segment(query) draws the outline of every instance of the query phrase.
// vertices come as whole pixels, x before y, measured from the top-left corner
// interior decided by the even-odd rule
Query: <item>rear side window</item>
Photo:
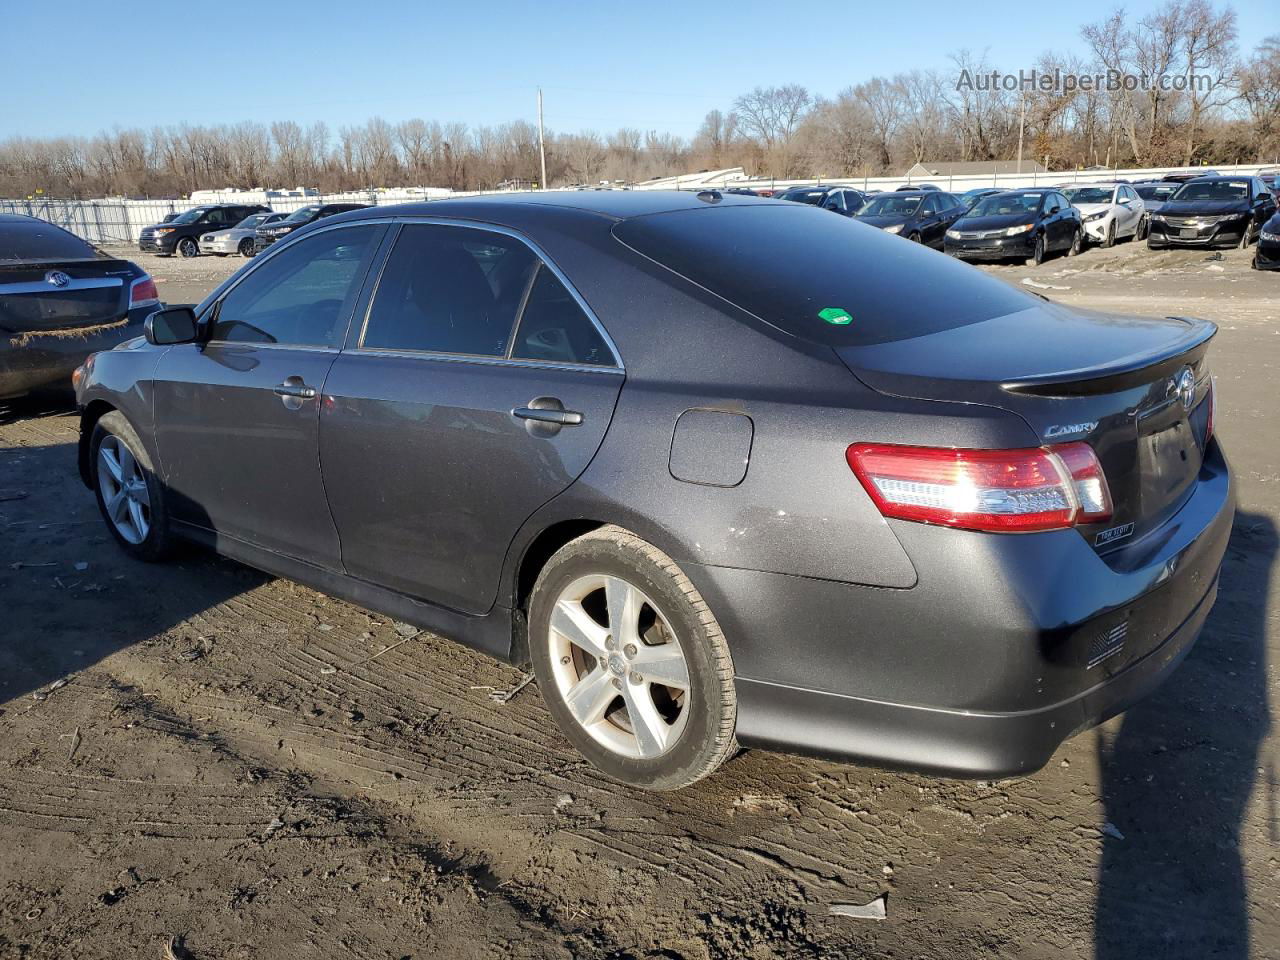
[[[11,263],[95,259],[107,258],[84,241],[69,232],[50,223],[38,220],[0,221],[0,263]]]
[[[489,231],[433,224],[410,224],[403,227],[383,270],[361,340],[361,347],[497,357],[505,356],[518,312],[539,261],[529,248],[517,239]]]
[[[773,326],[809,341],[834,346],[859,346],[907,339],[976,323],[1038,305],[1038,301],[1002,281],[958,261],[859,222],[794,205],[742,205],[666,212],[617,223],[612,231],[621,242]]]
[[[227,293],[219,305],[211,339],[220,341],[336,347],[345,335],[347,319],[376,246],[375,241],[381,229],[371,224],[316,233],[289,245],[253,271]]]
[[[511,355],[517,359],[605,366],[611,366],[615,363],[612,353],[599,332],[582,308],[552,271],[544,265],[540,265],[521,317]]]

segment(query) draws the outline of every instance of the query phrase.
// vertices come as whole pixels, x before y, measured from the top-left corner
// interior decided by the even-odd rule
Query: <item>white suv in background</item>
[[[1103,183],[1069,184],[1059,189],[1081,213],[1087,240],[1109,248],[1120,238],[1144,239],[1148,229],[1148,217],[1144,202],[1132,187],[1126,183],[1102,182]]]

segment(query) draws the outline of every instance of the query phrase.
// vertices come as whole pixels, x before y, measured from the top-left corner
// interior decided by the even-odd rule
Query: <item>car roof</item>
[[[28,223],[37,222],[38,218],[31,216],[19,214],[0,213],[0,223]]]
[[[1235,181],[1251,179],[1255,176],[1253,175],[1244,174],[1240,175],[1234,175],[1217,174],[1194,178],[1184,183],[1208,183],[1226,181]]]
[[[712,202],[719,206],[750,204],[773,204],[773,200],[756,196],[708,191],[693,192],[664,190],[624,191],[552,191],[546,191],[488,195],[367,207],[339,215],[345,221],[390,216],[428,216],[478,218],[500,223],[510,215],[523,221],[530,210],[545,207],[577,212],[586,217],[601,217],[615,220],[680,210],[706,208],[708,200],[698,199],[699,195],[713,195],[721,199]]]

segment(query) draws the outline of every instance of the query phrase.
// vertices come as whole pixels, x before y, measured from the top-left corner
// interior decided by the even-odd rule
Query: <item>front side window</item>
[[[383,269],[361,341],[361,347],[497,357],[505,357],[517,315],[538,261],[530,249],[516,238],[488,231],[434,224],[411,224],[404,226]]]
[[[347,320],[375,248],[380,226],[368,224],[317,233],[293,243],[262,264],[228,292],[218,306],[211,339],[216,341],[338,347],[345,333]]]

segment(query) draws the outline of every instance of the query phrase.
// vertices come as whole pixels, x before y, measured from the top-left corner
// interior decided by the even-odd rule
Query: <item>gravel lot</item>
[[[1219,379],[1219,430],[1239,477],[1240,507],[1219,600],[1198,647],[1161,692],[1126,715],[1072,740],[1034,777],[966,784],[749,751],[703,782],[674,795],[637,795],[592,772],[556,732],[532,685],[501,706],[488,693],[513,687],[521,674],[433,635],[407,637],[386,618],[196,551],[159,568],[132,563],[112,543],[74,468],[75,418],[58,399],[29,400],[0,415],[0,957],[162,957],[168,937],[180,938],[173,954],[195,958],[759,958],[780,957],[1280,957],[1280,755],[1268,704],[1277,687],[1280,491],[1280,424],[1274,409],[1280,357],[1280,276],[1248,271],[1246,253],[1161,252],[1127,244],[1033,267],[983,268],[1070,304],[1136,313],[1209,316],[1223,327],[1211,354]],[[242,260],[134,258],[154,274],[166,302],[195,302]],[[877,923],[827,915],[830,903],[864,903],[887,891],[888,920]]]

